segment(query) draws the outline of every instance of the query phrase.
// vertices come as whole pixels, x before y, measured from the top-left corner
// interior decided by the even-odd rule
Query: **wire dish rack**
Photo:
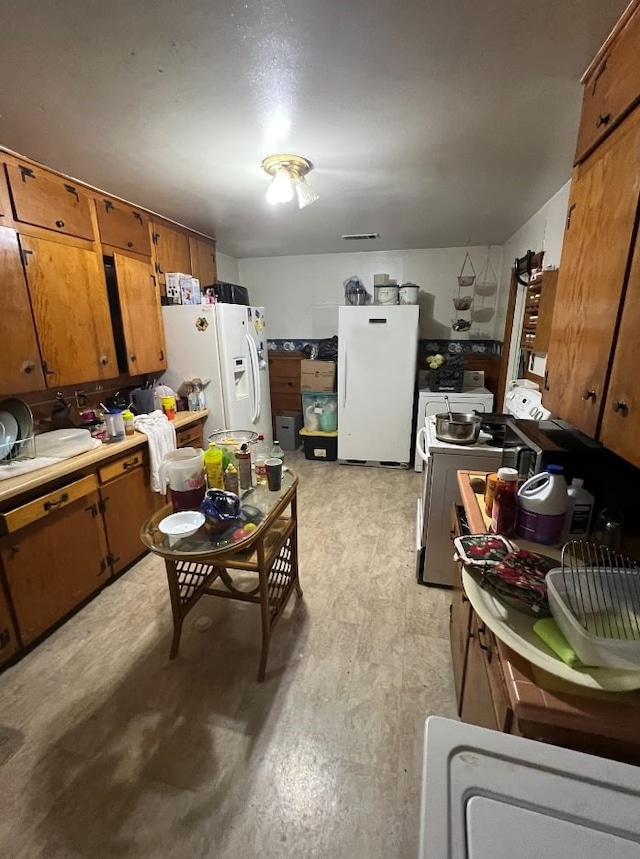
[[[585,665],[637,671],[640,666],[640,563],[607,547],[584,541],[571,541],[564,546],[562,553],[562,568],[550,571],[546,577],[549,605],[555,620],[580,659]]]
[[[35,436],[32,435],[23,439],[16,440],[8,453],[4,458],[0,459],[0,467],[10,465],[13,463],[28,460],[35,458],[36,453]]]

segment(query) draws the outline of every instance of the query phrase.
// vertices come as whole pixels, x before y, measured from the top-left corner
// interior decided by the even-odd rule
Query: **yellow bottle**
[[[207,479],[208,489],[224,489],[223,468],[223,457],[222,450],[218,448],[214,442],[210,442],[208,450],[204,453],[204,462]]]

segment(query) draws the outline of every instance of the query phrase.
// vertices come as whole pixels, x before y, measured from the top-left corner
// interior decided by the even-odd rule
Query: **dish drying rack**
[[[23,439],[19,439],[14,442],[10,451],[3,459],[0,459],[0,467],[9,465],[13,463],[34,459],[36,455],[35,435],[31,435]]]
[[[640,667],[640,563],[605,546],[584,541],[570,541],[562,549],[562,567],[547,574],[547,585],[550,608],[556,621],[567,639],[584,664],[611,668],[630,669]]]

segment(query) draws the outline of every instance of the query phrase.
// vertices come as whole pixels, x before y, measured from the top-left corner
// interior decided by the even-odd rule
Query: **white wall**
[[[465,248],[434,249],[368,252],[243,259],[238,260],[240,283],[249,289],[252,304],[265,305],[269,338],[314,338],[331,336],[337,332],[337,307],[344,302],[343,282],[353,276],[359,277],[369,292],[373,295],[373,275],[384,272],[400,283],[410,281],[421,286],[420,337],[425,338],[458,338],[458,334],[451,331],[451,325],[458,315],[451,301],[458,293],[457,278],[464,260]],[[484,267],[487,256],[487,247],[470,247],[469,252],[478,275]],[[473,337],[492,339],[495,335],[494,320],[481,326],[476,325],[470,333]],[[502,262],[502,248],[496,247],[491,249],[491,264],[498,277]],[[495,298],[484,299],[487,305],[493,304]]]
[[[496,325],[497,337],[503,339],[504,323],[509,292],[512,266],[516,258],[524,256],[529,249],[535,252],[545,250],[543,266],[551,265],[559,267],[564,236],[570,186],[570,180],[554,195],[521,227],[504,243],[502,267],[500,276],[499,309]],[[508,379],[515,377],[520,353],[519,338],[512,337],[509,359]],[[521,288],[518,293],[513,322],[516,330],[520,330],[524,313],[525,288]],[[535,373],[544,374],[544,360],[538,359],[535,369]]]
[[[238,259],[218,252],[216,254],[217,276],[218,280],[224,282],[240,284],[238,265]]]

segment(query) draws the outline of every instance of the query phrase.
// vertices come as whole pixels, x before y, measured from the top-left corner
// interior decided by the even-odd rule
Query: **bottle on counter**
[[[567,489],[569,501],[564,524],[563,541],[576,540],[586,540],[590,531],[592,515],[595,501],[595,497],[583,487],[584,480],[580,478],[573,478]]]
[[[252,487],[251,453],[247,444],[243,443],[236,456],[239,475],[239,486],[241,490],[244,490]]]
[[[492,516],[493,501],[498,480],[498,472],[487,474],[486,481],[486,486],[484,498],[485,505],[485,509],[487,516]]]
[[[133,435],[135,431],[134,424],[134,414],[128,408],[122,412],[122,416],[124,423],[125,435]]]
[[[274,440],[269,456],[269,458],[277,458],[284,462],[284,452],[281,447],[278,441]]]
[[[267,483],[266,460],[268,457],[268,453],[267,448],[263,434],[259,434],[255,450],[255,468],[256,480],[258,484],[263,485]]]
[[[207,483],[208,489],[224,489],[223,464],[223,456],[222,451],[214,442],[210,442],[208,450],[204,453],[204,462],[207,479]]]
[[[229,491],[239,495],[239,479],[238,470],[233,463],[229,463],[224,471],[224,488]]]
[[[491,532],[507,537],[513,536],[516,524],[518,509],[517,491],[518,483],[518,472],[516,468],[500,467],[497,472],[498,476],[492,507]]]
[[[529,541],[549,545],[558,545],[561,541],[569,499],[563,466],[558,465],[549,465],[546,471],[533,476],[523,483],[518,492],[518,515],[516,529],[516,536]]]

